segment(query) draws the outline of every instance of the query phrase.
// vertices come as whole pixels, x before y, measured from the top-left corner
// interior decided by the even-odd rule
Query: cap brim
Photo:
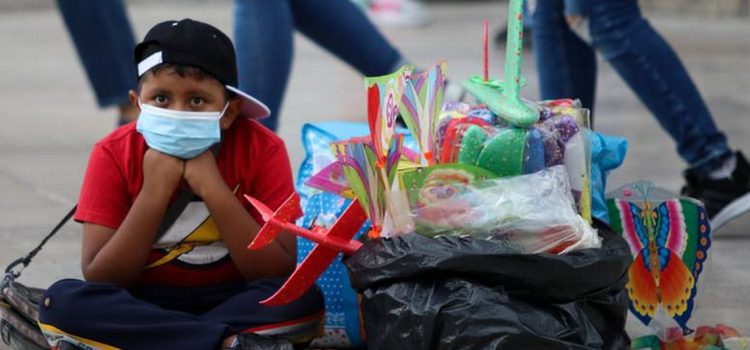
[[[242,100],[241,115],[249,119],[261,119],[269,116],[271,112],[269,108],[262,102],[246,93],[230,85],[224,86],[230,91],[238,95]]]

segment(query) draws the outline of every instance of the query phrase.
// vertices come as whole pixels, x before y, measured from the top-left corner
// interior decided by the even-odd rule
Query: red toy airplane
[[[318,244],[296,269],[280,289],[268,299],[261,301],[261,304],[271,306],[285,305],[299,298],[314,284],[316,280],[327,268],[340,251],[349,256],[353,254],[362,247],[362,243],[351,239],[364,223],[367,217],[357,200],[353,200],[335,224],[328,230],[318,227],[308,230],[291,223],[303,215],[299,210],[300,198],[295,191],[275,213],[263,203],[252,197],[245,195],[246,199],[259,211],[265,223],[253,241],[248,245],[248,249],[259,249],[271,243],[279,233],[283,230],[310,240]]]

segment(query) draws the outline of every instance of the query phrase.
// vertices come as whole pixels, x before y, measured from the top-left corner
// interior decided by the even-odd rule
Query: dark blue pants
[[[596,83],[596,51],[600,52],[654,116],[676,143],[679,154],[690,166],[703,173],[708,173],[721,166],[732,153],[728,146],[725,135],[716,127],[711,114],[684,66],[670,46],[642,16],[637,0],[546,0],[538,2],[533,17],[534,49],[539,76],[542,99],[571,98],[580,98],[585,108],[593,109]],[[592,42],[586,42],[569,28],[564,15],[578,15],[588,19],[588,31]]]
[[[274,307],[261,306],[258,302],[273,294],[283,283],[286,278],[277,278],[223,286],[188,288],[142,288],[126,290],[109,283],[92,283],[70,279],[58,281],[47,290],[40,306],[40,325],[50,341],[65,338],[97,348],[113,347],[127,349],[219,349],[223,339],[231,335],[269,324],[284,323],[322,313],[324,307],[322,295],[317,286],[311,289],[300,299],[286,306]]]
[[[100,107],[118,106],[129,102],[128,91],[136,88],[136,73],[133,61],[133,52],[136,42],[125,8],[123,0],[103,0],[99,1],[79,0],[57,0],[62,17],[72,39]]]
[[[237,50],[240,89],[263,101],[271,109],[271,116],[260,121],[271,130],[277,130],[284,94],[292,67],[293,55],[293,34],[298,31],[317,44],[365,76],[374,76],[387,74],[396,70],[402,61],[402,56],[389,42],[358,7],[351,0],[235,0],[234,23],[234,40]]]
[[[293,33],[298,31],[364,75],[371,76],[387,74],[397,69],[403,58],[359,8],[349,0],[235,0],[234,17],[234,40],[237,50],[240,88],[264,102],[271,110],[271,117],[263,119],[262,123],[273,130],[277,129],[281,105],[291,70],[293,57]],[[105,107],[128,102],[128,90],[136,87],[135,67],[132,61],[135,40],[123,0],[57,0],[59,7],[100,106]]]

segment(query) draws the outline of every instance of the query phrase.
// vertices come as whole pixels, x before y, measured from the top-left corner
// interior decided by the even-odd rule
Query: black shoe
[[[702,201],[706,209],[709,216],[713,221],[719,217],[725,209],[729,210],[731,205],[736,213],[732,218],[739,215],[744,211],[737,204],[750,200],[750,196],[745,196],[750,194],[750,165],[744,156],[741,152],[736,152],[736,166],[731,176],[728,178],[716,180],[708,178],[704,175],[699,174],[690,168],[684,172],[687,183],[682,189],[682,195],[698,199]]]
[[[259,335],[252,333],[244,333],[237,335],[238,345],[231,348],[233,350],[254,350],[258,349],[289,350],[294,350],[293,345],[285,339],[276,337]]]

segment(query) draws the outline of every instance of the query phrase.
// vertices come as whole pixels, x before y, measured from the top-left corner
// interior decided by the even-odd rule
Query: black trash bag
[[[352,285],[362,296],[362,313],[369,349],[629,349],[630,341],[625,329],[628,297],[624,287],[631,258],[627,242],[599,222],[597,228],[603,240],[602,248],[581,250],[563,255],[538,254],[526,255],[511,253],[507,247],[489,241],[463,237],[443,237],[435,239],[415,234],[396,238],[369,241],[354,255],[344,261],[349,270]]]

